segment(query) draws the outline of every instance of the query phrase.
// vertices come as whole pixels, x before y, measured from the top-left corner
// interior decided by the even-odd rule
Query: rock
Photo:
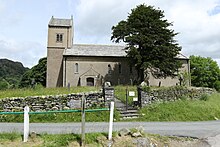
[[[142,134],[138,131],[139,132],[135,132],[130,135],[133,137],[142,137]]]
[[[71,109],[70,108],[66,106],[62,109],[67,110]]]
[[[142,126],[138,126],[140,127],[136,128],[141,134],[144,134],[144,127]]]
[[[53,108],[52,106],[52,110],[58,110],[58,108],[54,106]]]
[[[33,131],[33,132],[30,133],[30,137],[33,139],[37,137],[37,133]]]
[[[152,145],[152,144],[148,138],[140,138],[136,139],[132,142],[138,146],[136,147],[155,147],[153,146]]]
[[[130,130],[126,128],[124,128],[119,131],[119,136],[125,136],[130,134]]]

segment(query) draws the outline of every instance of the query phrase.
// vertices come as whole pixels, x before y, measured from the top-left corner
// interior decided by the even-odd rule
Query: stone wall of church
[[[112,85],[117,85],[121,84],[125,85],[129,85],[138,77],[133,66],[132,72],[130,71],[130,67],[127,62],[128,61],[124,58],[119,58],[99,57],[66,57],[66,60],[64,64],[64,80],[64,86],[69,84],[70,82],[70,86],[87,86],[88,82],[87,81],[88,78],[93,78],[94,80],[94,86],[99,86],[106,81],[110,81]],[[76,63],[78,67],[78,71],[76,68]],[[120,63],[120,68],[122,69],[119,69],[119,65]]]

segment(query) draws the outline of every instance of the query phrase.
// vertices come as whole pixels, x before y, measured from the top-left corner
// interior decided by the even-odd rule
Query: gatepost
[[[114,88],[112,87],[103,87],[103,94],[104,98],[105,106],[109,106],[112,100],[113,102],[114,100]]]
[[[142,95],[141,97],[142,92],[142,88],[139,86],[137,86],[138,98],[137,106],[138,105],[141,109],[142,105]]]

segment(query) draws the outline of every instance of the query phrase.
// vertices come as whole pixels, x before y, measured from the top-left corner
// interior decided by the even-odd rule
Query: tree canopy
[[[31,68],[31,69],[24,73],[20,82],[20,87],[29,87],[34,84],[40,84],[44,86],[46,86],[46,76],[47,62],[47,58],[41,58],[38,63],[38,64]]]
[[[205,87],[216,88],[218,91],[220,88],[220,82],[219,84],[220,78],[220,70],[216,61],[215,61],[209,57],[205,58],[206,57],[196,56],[190,56],[190,63],[191,63],[190,67],[191,73],[191,82],[192,86]]]
[[[8,59],[0,59],[0,89],[14,88],[18,87],[21,76],[29,69],[23,66],[23,64],[19,62],[15,62]]]
[[[130,64],[134,65],[136,67],[139,79],[138,80],[139,83],[143,81],[145,76],[148,72],[150,70],[154,77],[162,77],[173,76],[178,69],[181,65],[175,58],[181,49],[174,37],[178,34],[168,27],[173,25],[167,21],[164,17],[164,12],[158,9],[156,9],[152,6],[146,6],[144,3],[131,10],[131,14],[129,14],[127,19],[120,21],[117,25],[112,27],[112,33],[111,40],[116,43],[123,41],[128,46],[126,47],[127,53],[127,57],[129,57]]]

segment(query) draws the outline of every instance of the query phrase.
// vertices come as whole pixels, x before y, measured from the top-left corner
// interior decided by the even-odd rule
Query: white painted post
[[[85,147],[85,109],[86,101],[85,94],[83,94],[82,97],[82,109],[81,107],[82,115],[82,119],[81,134],[81,146],[84,147]]]
[[[29,131],[29,114],[28,114],[30,109],[29,108],[28,106],[25,106],[24,111],[24,132],[23,136],[24,134],[23,138],[23,142],[27,142],[28,141]]]
[[[113,119],[114,107],[114,103],[112,100],[110,107],[110,116],[109,129],[109,133],[108,138],[110,142],[112,139],[112,135],[113,123]]]

